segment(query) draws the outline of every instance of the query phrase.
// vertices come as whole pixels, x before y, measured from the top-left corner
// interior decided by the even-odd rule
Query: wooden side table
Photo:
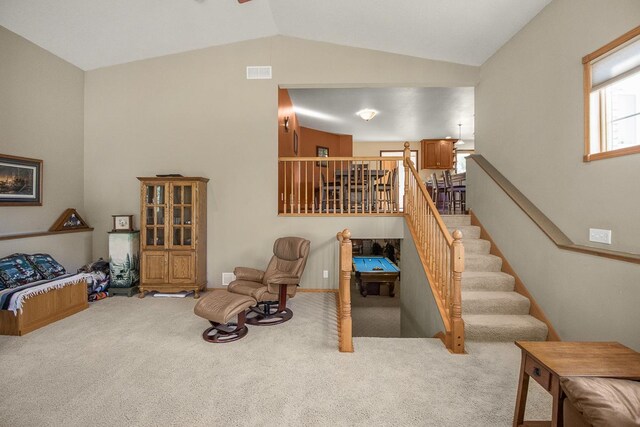
[[[582,376],[603,377],[640,380],[640,353],[614,342],[536,342],[517,341],[515,344],[522,349],[522,358],[513,425],[515,427],[541,425],[562,426],[562,404],[565,397],[560,384],[560,377],[575,376]],[[552,422],[525,422],[524,418],[529,380],[530,376],[553,396]]]

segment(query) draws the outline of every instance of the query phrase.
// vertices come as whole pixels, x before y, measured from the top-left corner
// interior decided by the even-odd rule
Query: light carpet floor
[[[337,351],[335,298],[333,294],[300,293],[289,303],[295,315],[288,323],[271,327],[251,327],[248,336],[239,342],[219,345],[204,342],[200,335],[209,323],[193,314],[194,299],[112,297],[93,304],[89,309],[22,337],[0,336],[0,426],[231,426],[303,425],[458,426],[509,426],[512,422],[521,353],[513,344],[469,344],[469,355],[450,355],[436,339],[354,338],[355,354],[342,354]],[[531,380],[527,416],[531,419],[550,419],[551,397]]]
[[[400,294],[401,290],[400,281],[396,281],[395,288],[395,297],[392,298],[387,295],[370,295],[363,297],[357,288],[355,279],[352,275],[351,285],[352,325],[353,337],[374,337],[397,338],[401,337],[401,323]],[[388,285],[379,285],[386,291]]]

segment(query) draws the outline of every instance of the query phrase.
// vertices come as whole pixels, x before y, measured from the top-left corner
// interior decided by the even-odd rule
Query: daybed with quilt
[[[50,256],[46,254],[14,254],[0,260],[0,335],[22,335],[88,308],[87,293],[87,282],[90,276],[84,273],[76,274],[66,274],[65,269]]]

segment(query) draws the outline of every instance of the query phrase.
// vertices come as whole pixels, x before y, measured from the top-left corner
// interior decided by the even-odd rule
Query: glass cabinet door
[[[143,230],[142,243],[145,247],[151,248],[155,247],[160,248],[165,246],[165,236],[166,220],[165,220],[167,205],[167,185],[163,183],[144,183],[144,198],[143,217],[141,222]]]
[[[173,183],[171,187],[172,189],[172,228],[170,245],[174,248],[190,248],[194,247],[193,234],[193,217],[194,187],[193,183]]]

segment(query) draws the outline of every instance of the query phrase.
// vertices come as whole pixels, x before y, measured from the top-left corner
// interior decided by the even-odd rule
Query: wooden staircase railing
[[[403,157],[278,157],[278,215],[287,216],[402,216],[399,207],[399,199],[401,188],[398,171],[402,167]]]
[[[462,318],[461,295],[461,280],[464,269],[464,248],[462,242],[462,234],[459,230],[455,230],[452,237],[410,158],[409,142],[404,145],[404,164],[405,170],[404,195],[404,210],[405,216],[443,321],[445,328],[445,334],[444,341],[447,348],[454,353],[464,353],[464,323]]]
[[[338,307],[338,320],[339,352],[353,352],[351,305],[350,285],[352,265],[352,243],[350,239],[351,233],[347,228],[341,232],[337,232],[337,239],[340,245],[339,262],[339,289],[337,301]]]

